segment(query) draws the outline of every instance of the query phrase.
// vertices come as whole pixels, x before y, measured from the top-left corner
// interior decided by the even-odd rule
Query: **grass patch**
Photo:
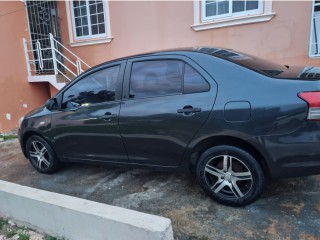
[[[15,139],[18,137],[15,135],[1,135],[0,133],[0,139],[3,138],[4,140],[5,141]]]
[[[65,238],[57,238],[49,235],[45,235],[43,240],[65,240]]]
[[[30,239],[30,235],[27,233],[19,233],[18,236],[19,236],[19,240],[29,240]]]
[[[18,228],[18,229],[23,231],[27,231],[29,229],[25,226],[21,226],[19,227]]]
[[[12,230],[8,230],[10,231],[6,232],[5,236],[7,237],[5,238],[10,238],[17,234],[17,232]]]
[[[45,235],[44,240],[59,240],[55,237],[49,236],[50,235]]]
[[[4,226],[8,224],[8,220],[0,218],[0,230],[2,230]]]

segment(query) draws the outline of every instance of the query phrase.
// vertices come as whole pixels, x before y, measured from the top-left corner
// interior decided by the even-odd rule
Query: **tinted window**
[[[195,70],[190,66],[186,64],[185,66],[184,81],[184,93],[190,93],[205,92],[210,90],[210,87],[207,81]]]
[[[63,96],[62,108],[68,108],[80,105],[81,106],[86,106],[92,104],[110,101],[115,101],[115,93],[117,82],[120,66],[116,66],[110,68],[104,69],[94,73],[88,76],[76,83],[68,89],[65,92]]]
[[[130,83],[130,97],[133,98],[151,97],[165,95],[177,94],[182,92],[183,63],[179,61],[173,60],[162,60],[160,61],[149,61],[139,62],[133,63],[132,68]]]

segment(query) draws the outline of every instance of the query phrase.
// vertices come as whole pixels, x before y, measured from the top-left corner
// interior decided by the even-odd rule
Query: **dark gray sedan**
[[[312,67],[294,67],[275,64],[250,55],[226,49],[206,47],[193,48],[156,52],[119,59],[101,64],[80,75],[43,106],[26,115],[20,122],[19,137],[23,152],[37,170],[42,173],[51,173],[58,169],[61,162],[84,162],[157,168],[163,170],[181,170],[194,172],[201,186],[208,195],[220,203],[237,206],[248,204],[256,199],[262,193],[267,178],[295,177],[320,173],[320,84],[320,69]]]

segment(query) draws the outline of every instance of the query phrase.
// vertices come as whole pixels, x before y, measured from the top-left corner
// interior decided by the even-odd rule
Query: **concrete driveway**
[[[198,185],[194,176],[190,174],[165,173],[148,170],[108,167],[77,164],[68,164],[54,175],[44,175],[36,172],[22,154],[17,139],[0,143],[0,179],[28,186],[78,197],[148,213],[155,214],[171,218],[175,239],[311,239],[320,239],[320,176],[314,176],[302,178],[279,180],[269,183],[264,193],[260,199],[251,205],[241,208],[226,207],[215,202],[205,195]]]

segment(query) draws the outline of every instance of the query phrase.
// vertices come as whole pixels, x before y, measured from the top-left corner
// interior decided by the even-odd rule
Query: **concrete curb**
[[[0,215],[4,217],[12,218],[19,222],[42,232],[72,240],[93,240],[97,239],[101,240],[105,239],[128,240],[136,239],[143,240],[157,240],[169,240],[173,239],[173,233],[170,219],[113,206],[46,191],[41,190],[7,182],[0,180]]]

